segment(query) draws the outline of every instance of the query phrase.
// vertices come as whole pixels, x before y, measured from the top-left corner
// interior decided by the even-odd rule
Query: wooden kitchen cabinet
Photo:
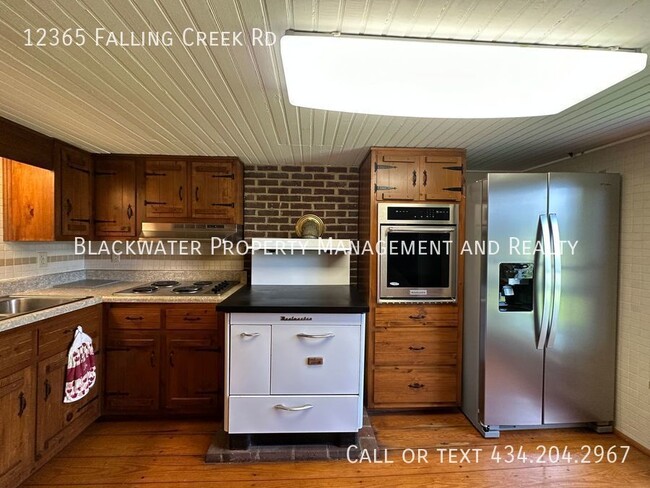
[[[58,195],[56,199],[57,230],[58,234],[57,238],[68,239],[75,237],[92,237],[92,228],[93,162],[90,153],[66,144],[57,142],[55,146],[55,178]]]
[[[242,190],[241,179],[241,166],[235,161],[192,161],[190,176],[192,192],[191,207],[191,217],[198,219],[208,219],[224,223],[237,223],[242,221],[237,219],[242,206],[239,202],[243,199],[239,196]]]
[[[34,459],[34,423],[36,402],[34,397],[33,378],[33,367],[29,366],[9,375],[0,378],[0,430],[2,447],[0,451],[0,486],[17,486],[26,476],[29,471]]]
[[[463,185],[464,150],[438,149],[386,148],[371,149],[372,167],[374,174],[374,191],[377,201],[388,201],[392,200],[407,201],[460,201],[462,197]]]
[[[202,414],[220,416],[223,408],[223,317],[217,313],[215,304],[110,304],[107,310],[105,404],[106,413],[115,415],[166,414]]]
[[[144,214],[145,220],[160,218],[176,218],[187,217],[188,213],[187,195],[188,191],[188,181],[185,161],[175,160],[166,160],[146,159],[144,177],[145,182],[144,195]]]
[[[37,374],[36,459],[47,457],[57,452],[86,427],[99,416],[102,364],[101,357],[101,306],[95,306],[43,321],[38,328],[39,340]],[[95,385],[86,396],[75,402],[67,404],[63,402],[69,349],[72,343],[77,325],[81,326],[84,332],[92,338],[94,351],[97,377]]]
[[[149,222],[205,222],[225,224],[243,223],[243,172],[241,163],[237,158],[217,157],[187,157],[182,160],[146,157],[144,161],[144,170],[141,174],[143,179],[143,196],[140,200],[143,207],[142,220]]]
[[[214,331],[175,331],[167,332],[165,347],[166,362],[165,367],[165,395],[164,408],[186,412],[200,412],[209,413],[218,410],[222,399],[223,358],[221,343],[221,335]]]
[[[110,331],[106,340],[105,408],[108,412],[135,413],[152,412],[158,410],[159,402],[160,361],[161,357],[160,334],[156,331]]]
[[[96,237],[109,238],[137,237],[136,194],[136,164],[134,159],[128,159],[118,158],[114,159],[101,157],[95,159],[94,184],[94,233]]]
[[[3,166],[3,200],[4,204],[3,211],[4,241],[53,241],[55,236],[54,201],[54,172],[49,170],[0,157],[0,162]]]

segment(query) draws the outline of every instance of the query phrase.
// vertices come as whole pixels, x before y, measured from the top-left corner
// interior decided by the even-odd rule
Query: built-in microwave
[[[456,301],[457,293],[457,242],[458,204],[418,203],[378,203],[379,240],[378,277],[378,302]]]

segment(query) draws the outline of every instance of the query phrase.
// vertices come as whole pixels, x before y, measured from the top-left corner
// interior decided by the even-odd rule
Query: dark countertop
[[[243,288],[226,299],[218,305],[218,310],[225,312],[269,312],[273,313],[290,312],[335,313],[367,313],[369,309],[366,299],[359,293],[356,287],[345,285],[292,285],[288,286],[274,285],[254,285]]]

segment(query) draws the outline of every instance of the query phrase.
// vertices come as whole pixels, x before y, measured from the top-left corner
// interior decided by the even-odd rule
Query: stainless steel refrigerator
[[[487,178],[468,186],[466,205],[465,281],[463,373],[463,412],[485,437],[498,437],[501,430],[568,426],[588,423],[601,432],[611,431],[614,414],[619,226],[620,175],[600,173],[521,173],[517,174],[489,174]]]

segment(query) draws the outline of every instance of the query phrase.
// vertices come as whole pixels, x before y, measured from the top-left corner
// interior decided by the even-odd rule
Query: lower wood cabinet
[[[15,487],[67,445],[100,415],[100,403],[102,364],[101,357],[101,306],[97,305],[64,314],[0,333],[0,445],[0,487]],[[74,331],[79,324],[93,339],[98,381],[86,397],[76,402],[68,404],[63,403],[68,351],[74,338]]]
[[[107,311],[105,405],[105,413],[119,415],[159,414],[200,414],[221,417],[223,413],[223,318],[216,313],[216,304],[111,304]]]
[[[396,305],[379,305],[374,311],[374,323],[370,334],[371,340],[368,355],[368,381],[367,402],[369,408],[408,409],[441,406],[453,406],[459,404],[460,368],[459,312],[457,304],[428,304]]]
[[[26,477],[34,460],[34,423],[36,402],[34,396],[34,374],[33,367],[28,367],[0,379],[0,432],[1,436],[0,463],[0,486],[15,486]]]

